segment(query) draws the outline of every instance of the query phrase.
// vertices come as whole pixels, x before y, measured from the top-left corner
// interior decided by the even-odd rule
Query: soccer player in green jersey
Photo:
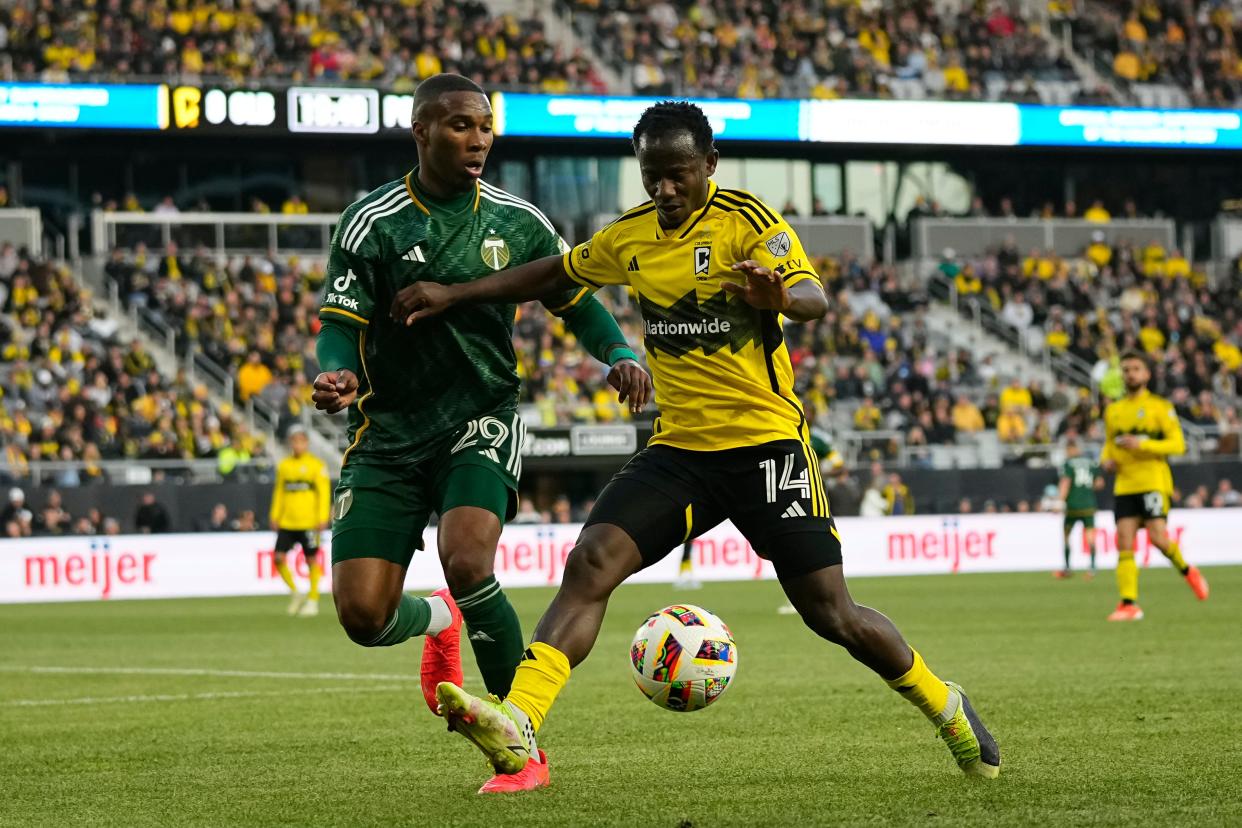
[[[1101,466],[1093,458],[1084,456],[1077,439],[1069,439],[1066,446],[1067,458],[1060,468],[1059,491],[1060,500],[1064,505],[1064,569],[1054,574],[1059,578],[1068,578],[1072,574],[1070,536],[1076,524],[1082,523],[1085,541],[1090,553],[1090,569],[1086,577],[1094,577],[1096,558],[1094,518],[1097,508],[1097,492],[1104,487],[1105,482]]]
[[[348,636],[362,646],[391,646],[423,634],[422,686],[427,704],[436,712],[435,688],[440,681],[461,681],[460,632],[463,620],[488,692],[506,695],[524,648],[518,618],[492,572],[502,524],[514,515],[525,428],[516,410],[519,385],[512,339],[515,304],[477,305],[444,315],[429,325],[409,328],[389,318],[389,305],[400,288],[419,281],[464,282],[568,249],[546,217],[534,206],[480,179],[493,139],[491,106],[482,89],[464,77],[444,73],[425,80],[416,91],[412,120],[419,164],[409,174],[366,195],[343,213],[334,233],[321,305],[317,351],[321,372],[313,382],[315,407],[331,414],[349,409],[349,441],[333,503],[333,591],[338,617]],[[614,320],[587,288],[575,288],[541,297],[593,356],[611,367],[607,380],[636,413],[651,399],[651,384]],[[448,588],[424,599],[403,593],[406,572],[432,511],[439,513],[438,549]],[[548,782],[547,764],[535,752],[525,776],[531,788]]]

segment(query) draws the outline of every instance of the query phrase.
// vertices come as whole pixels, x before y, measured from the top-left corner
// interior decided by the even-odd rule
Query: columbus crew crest
[[[504,239],[496,235],[494,231],[490,231],[480,246],[480,255],[486,265],[497,271],[501,270],[507,266],[511,257],[511,253]]]

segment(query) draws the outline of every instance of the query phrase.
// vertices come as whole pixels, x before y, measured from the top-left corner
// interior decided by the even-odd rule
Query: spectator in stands
[[[1028,430],[1025,418],[1016,407],[1003,408],[996,424],[997,437],[1002,443],[1015,444],[1022,442],[1026,437]]]
[[[966,433],[973,433],[983,430],[985,426],[983,416],[979,408],[964,395],[958,395],[952,410],[952,416],[953,424],[957,432]]]
[[[216,503],[208,514],[196,522],[196,531],[209,532],[226,532],[232,529],[227,506],[223,503]]]
[[[0,524],[3,528],[6,536],[11,538],[28,537],[33,534],[33,514],[26,504],[25,494],[22,489],[14,487],[9,490],[8,497],[8,503],[0,515]]]
[[[234,531],[241,532],[254,532],[259,530],[256,514],[254,510],[247,509],[242,511],[232,525]]]
[[[1030,327],[1034,320],[1034,312],[1031,306],[1027,303],[1025,295],[1021,292],[1016,292],[1005,304],[1002,313],[1002,319],[1023,334]]]
[[[542,522],[541,514],[535,509],[534,501],[528,497],[522,497],[519,501],[519,508],[514,518],[510,523],[529,524],[537,524]]]
[[[552,509],[552,518],[554,523],[563,524],[573,523],[572,505],[567,495],[561,494],[554,502]]]
[[[121,535],[121,527],[119,522],[116,518],[108,517],[103,520],[103,534],[109,536]]]
[[[245,402],[264,390],[273,381],[273,374],[270,368],[263,363],[262,356],[257,350],[250,350],[245,363],[237,372],[239,398]]]
[[[33,532],[37,535],[60,535],[67,534],[71,531],[72,517],[63,507],[62,495],[58,490],[52,489],[48,493],[46,502],[33,518]]]
[[[134,520],[135,529],[138,533],[147,534],[159,534],[168,532],[170,528],[170,517],[165,507],[157,501],[155,493],[148,491],[143,493],[140,503],[135,513]]]
[[[908,487],[903,481],[899,473],[893,472],[888,475],[888,481],[881,491],[885,502],[885,515],[913,515],[915,511],[915,502],[913,496]]]
[[[884,484],[881,478],[874,478],[864,494],[860,506],[860,516],[865,517],[882,517],[888,514],[886,498],[882,489]]]
[[[958,504],[957,510],[958,514],[969,514],[973,512],[973,505],[972,500],[968,497],[962,497]]]
[[[1011,379],[1009,385],[1000,393],[999,404],[1002,410],[1013,410],[1023,416],[1032,409],[1034,402],[1030,389],[1023,385],[1020,377],[1015,376]]]
[[[860,431],[872,431],[878,429],[883,419],[883,413],[870,395],[866,395],[854,414],[854,427]]]
[[[860,513],[863,495],[858,483],[850,474],[843,461],[838,455],[830,470],[826,487],[832,514],[840,517],[858,516]]]
[[[1088,222],[1099,223],[1109,223],[1113,219],[1101,200],[1096,199],[1083,214],[1082,218]]]
[[[1214,496],[1213,500],[1218,501],[1222,507],[1234,507],[1242,505],[1242,494],[1234,488],[1231,480],[1227,478],[1223,478],[1218,483],[1217,490]]]

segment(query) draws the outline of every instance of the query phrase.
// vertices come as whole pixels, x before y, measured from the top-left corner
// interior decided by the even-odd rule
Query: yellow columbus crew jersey
[[[792,228],[762,201],[747,192],[719,188],[711,182],[707,204],[674,230],[662,229],[651,201],[627,212],[564,256],[565,268],[574,280],[590,288],[629,284],[637,295],[644,324],[644,340],[660,413],[651,443],[693,450],[722,450],[783,439],[806,439],[804,416],[792,388],[793,373],[778,314],[755,308],[722,290],[721,282],[745,280],[731,265],[750,258],[778,273],[788,286],[818,277]]]
[[[304,454],[300,457],[288,456],[278,464],[270,514],[270,519],[281,529],[298,531],[315,530],[329,521],[331,497],[328,471],[323,461],[309,454]]]
[[[1114,461],[1118,467],[1114,493],[1121,495],[1158,491],[1169,495],[1173,488],[1172,476],[1167,457],[1185,453],[1185,441],[1176,410],[1166,399],[1144,390],[1135,396],[1122,398],[1110,404],[1104,414],[1106,437],[1101,459]],[[1128,450],[1117,445],[1115,440],[1122,435],[1134,435],[1143,438],[1137,450]]]

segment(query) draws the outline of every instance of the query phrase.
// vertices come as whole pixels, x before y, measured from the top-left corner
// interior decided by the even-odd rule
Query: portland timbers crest
[[[483,241],[480,248],[480,254],[485,264],[494,270],[498,271],[506,267],[510,261],[511,253],[504,239],[497,235],[494,230],[489,232]]]

